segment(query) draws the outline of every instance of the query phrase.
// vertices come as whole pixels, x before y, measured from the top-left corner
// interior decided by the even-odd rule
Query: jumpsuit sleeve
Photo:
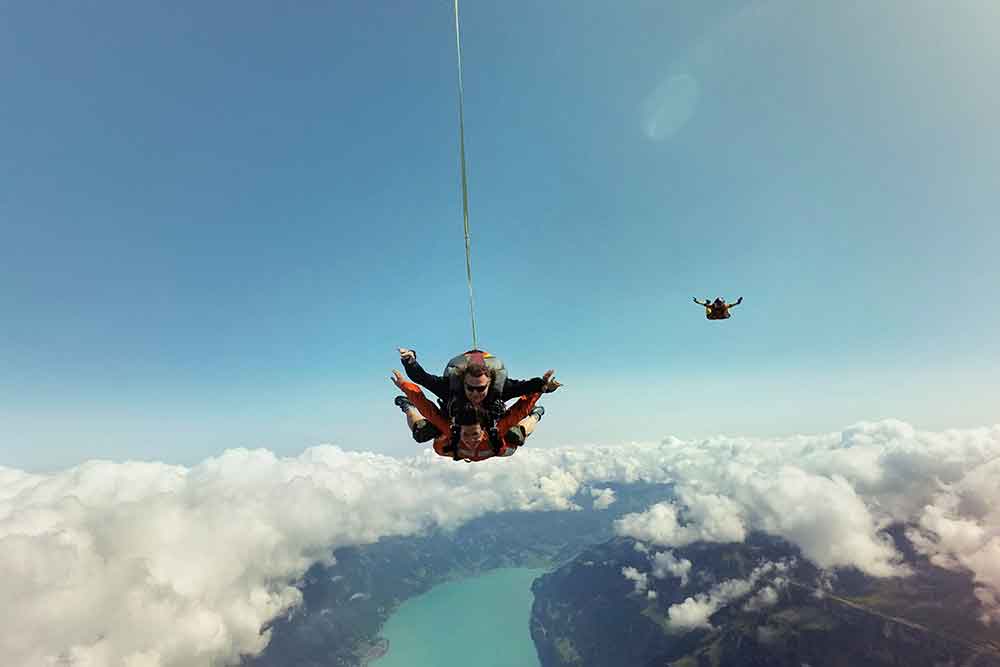
[[[534,393],[541,393],[545,385],[545,381],[540,377],[536,377],[529,380],[521,380],[508,378],[504,384],[501,400],[506,401],[514,398],[528,395]]]
[[[506,412],[497,425],[499,431],[502,437],[507,430],[515,425],[527,416],[534,407],[541,394],[536,392],[527,396],[523,396]]]
[[[402,388],[407,397],[413,404],[420,414],[435,426],[443,434],[451,434],[451,425],[441,414],[437,407],[432,403],[426,397],[418,386],[411,382],[402,382]]]

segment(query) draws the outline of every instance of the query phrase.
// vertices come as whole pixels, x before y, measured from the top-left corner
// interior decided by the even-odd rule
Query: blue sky
[[[538,447],[720,433],[754,435],[837,430],[859,420],[896,417],[924,429],[995,424],[1000,320],[994,305],[1000,186],[1000,52],[990,39],[1000,28],[1000,10],[982,3],[840,3],[817,7],[777,0],[753,3],[466,3],[462,15],[473,256],[480,344],[505,359],[514,377],[530,377],[554,366],[567,387],[543,401],[550,409],[531,442]],[[414,452],[387,379],[399,346],[413,347],[432,369],[470,344],[458,175],[454,37],[450,3],[306,3],[278,10],[270,3],[109,3],[87,6],[7,5],[0,29],[0,464],[32,470],[64,467],[91,458],[194,462],[231,447],[265,447],[286,455],[321,442],[403,456]],[[727,323],[707,322],[690,298],[720,295],[746,299]]]

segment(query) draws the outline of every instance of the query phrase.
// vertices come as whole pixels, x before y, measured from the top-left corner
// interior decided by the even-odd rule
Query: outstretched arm
[[[501,400],[505,401],[531,393],[540,393],[545,385],[545,381],[539,377],[526,380],[521,380],[509,378],[505,381],[501,397]]]
[[[728,308],[732,308],[741,304],[743,299],[741,298],[743,297],[739,297],[736,302],[729,304],[728,303]]]
[[[550,369],[542,377],[538,377],[527,380],[518,380],[509,378],[505,381],[501,399],[505,401],[517,397],[535,393],[551,393],[563,385],[553,378],[555,371]]]
[[[417,362],[415,351],[400,347],[400,359],[408,378],[414,382],[425,387],[439,398],[447,400],[450,390],[450,384],[448,378],[430,374]]]
[[[708,307],[710,303],[708,300],[704,301],[705,302],[700,301],[695,297],[693,297],[693,301],[697,304],[701,306]]]

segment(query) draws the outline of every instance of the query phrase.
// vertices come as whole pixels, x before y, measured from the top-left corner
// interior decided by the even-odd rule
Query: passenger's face
[[[463,426],[461,427],[460,438],[463,444],[470,448],[474,448],[481,442],[483,433],[481,426],[477,424],[475,425]]]
[[[486,375],[476,377],[467,375],[464,379],[465,387],[465,394],[470,403],[477,406],[482,404],[490,385],[490,378]]]

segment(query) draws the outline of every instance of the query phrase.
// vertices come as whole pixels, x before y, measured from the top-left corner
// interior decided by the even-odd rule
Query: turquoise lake
[[[389,654],[372,663],[373,667],[468,667],[472,662],[478,667],[540,667],[529,630],[529,622],[533,595],[530,588],[533,580],[546,570],[513,568],[493,571],[479,577],[443,584],[418,597],[405,601],[385,625],[381,635],[389,640]]]

